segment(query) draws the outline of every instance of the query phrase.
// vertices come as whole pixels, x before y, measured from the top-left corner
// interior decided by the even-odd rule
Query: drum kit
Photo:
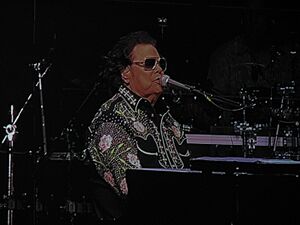
[[[268,138],[269,138],[267,147],[269,152],[269,157],[279,159],[285,159],[300,160],[300,133],[299,120],[300,122],[299,103],[299,99],[295,98],[295,82],[293,81],[286,84],[278,84],[275,88],[271,88],[269,96],[258,96],[262,93],[265,93],[265,91],[254,89],[241,90],[241,97],[243,100],[243,104],[254,106],[243,110],[241,119],[233,121],[232,124],[236,133],[240,135],[243,139],[243,151],[245,157],[251,157],[256,146],[256,139],[258,134],[267,134]]]

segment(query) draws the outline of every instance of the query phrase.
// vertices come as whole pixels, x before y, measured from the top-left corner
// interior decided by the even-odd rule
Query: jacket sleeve
[[[95,129],[92,138],[90,138],[90,142],[88,148],[90,154],[93,162],[99,175],[120,195],[127,195],[128,191],[126,180],[126,170],[130,168],[141,168],[140,163],[138,159],[137,154],[136,142],[132,135],[121,125],[116,123],[110,122],[103,122]]]

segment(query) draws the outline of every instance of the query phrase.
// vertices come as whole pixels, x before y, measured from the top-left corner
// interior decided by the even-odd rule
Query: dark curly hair
[[[110,87],[113,88],[112,92],[119,87],[122,82],[121,75],[120,76],[121,71],[131,64],[131,58],[130,60],[131,53],[134,47],[138,44],[150,44],[156,47],[156,40],[146,31],[136,31],[123,36],[122,36],[112,49],[108,53],[107,55],[103,57],[104,62],[103,63],[101,72],[100,76],[106,81],[107,81]]]

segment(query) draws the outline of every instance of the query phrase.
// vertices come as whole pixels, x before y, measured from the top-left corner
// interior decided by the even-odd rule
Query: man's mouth
[[[161,84],[161,81],[160,76],[158,77],[156,77],[154,81],[156,83]]]

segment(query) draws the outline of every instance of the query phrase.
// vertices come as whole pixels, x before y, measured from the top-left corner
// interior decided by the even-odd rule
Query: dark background
[[[168,73],[172,78],[184,83],[192,84],[209,92],[212,85],[207,79],[210,56],[216,48],[244,31],[248,25],[247,18],[255,11],[267,16],[272,25],[275,39],[289,40],[290,34],[294,34],[296,43],[300,43],[299,32],[300,10],[293,1],[234,1],[200,1],[197,5],[191,1],[121,1],[90,1],[29,1],[21,3],[1,3],[0,12],[1,47],[0,56],[0,108],[1,142],[5,135],[5,130],[1,128],[10,122],[10,105],[14,105],[16,115],[22,108],[28,97],[32,92],[32,97],[24,109],[17,123],[17,134],[15,140],[14,150],[18,153],[15,158],[16,176],[16,192],[31,192],[32,178],[35,174],[35,160],[43,150],[42,139],[39,92],[35,86],[38,80],[38,73],[29,65],[44,60],[46,65],[53,64],[42,80],[48,147],[48,151],[69,151],[63,131],[70,126],[72,120],[74,144],[80,147],[84,146],[85,129],[100,105],[108,96],[107,89],[109,84],[103,83],[99,75],[99,66],[101,66],[101,56],[107,53],[120,36],[136,30],[147,30],[158,40],[160,51],[168,60]],[[194,127],[197,132],[208,132],[219,112],[202,97],[178,95],[180,100],[170,97],[167,101],[178,120]],[[7,142],[1,145],[1,162],[0,193],[6,193],[7,153]],[[158,18],[167,18],[166,23],[160,23]]]
[[[29,65],[44,59],[48,64],[52,62],[52,67],[43,79],[43,89],[47,134],[49,139],[59,136],[61,132],[67,125],[70,119],[76,116],[76,123],[87,125],[100,104],[108,97],[107,90],[107,84],[103,83],[99,76],[99,67],[101,63],[101,57],[110,49],[120,36],[135,30],[147,30],[158,40],[161,53],[168,59],[168,67],[167,74],[181,82],[192,84],[208,91],[213,84],[208,82],[206,78],[208,72],[210,56],[216,48],[225,43],[252,26],[250,18],[254,12],[265,15],[271,25],[268,29],[272,29],[273,40],[289,40],[291,33],[298,44],[299,38],[297,24],[299,20],[299,11],[295,5],[286,1],[280,1],[272,4],[265,1],[204,1],[196,5],[190,1],[181,2],[177,0],[172,2],[164,1],[103,1],[98,3],[88,2],[75,3],[70,1],[52,2],[6,3],[1,6],[1,42],[2,46],[0,58],[1,82],[1,110],[0,125],[6,125],[9,121],[9,108],[12,103],[15,108],[15,113],[19,112],[30,93],[33,95],[23,112],[17,124],[19,133],[19,144],[23,136],[29,135],[26,142],[34,139],[37,144],[41,138],[40,124],[39,91],[35,86],[38,78],[37,72]],[[206,100],[200,97],[195,101],[191,98],[185,98],[181,96],[181,100],[176,104],[175,98],[168,102],[173,108],[175,115],[180,121],[203,131],[207,131],[217,115],[213,107],[207,106],[207,115],[202,111],[208,104]],[[32,143],[27,143],[21,148],[31,148]],[[167,22],[162,24],[157,19],[166,18]],[[87,98],[96,83],[97,89]],[[183,109],[187,112],[182,114]]]

